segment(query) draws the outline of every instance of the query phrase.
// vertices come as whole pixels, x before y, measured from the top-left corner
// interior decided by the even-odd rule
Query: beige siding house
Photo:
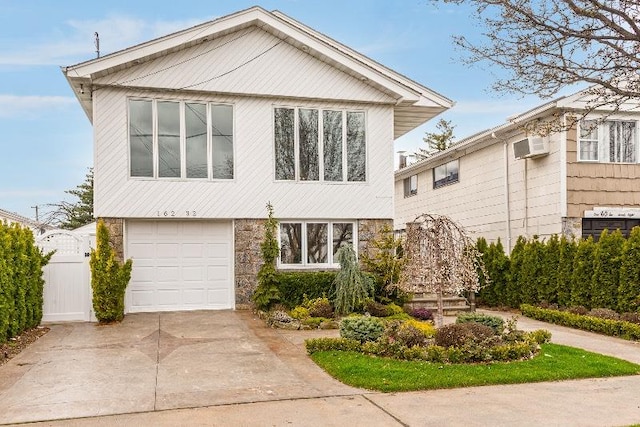
[[[594,110],[584,117],[584,96],[580,93],[550,102],[513,118],[506,123],[461,140],[448,149],[395,171],[395,230],[401,230],[421,213],[433,213],[446,215],[459,222],[477,237],[483,236],[491,241],[500,239],[509,251],[518,236],[548,236],[555,234],[598,237],[604,228],[613,229],[619,228],[625,232],[640,224],[640,159],[639,146],[640,112],[635,112],[633,106],[623,106],[622,111]],[[536,125],[549,131],[528,131]],[[571,127],[565,124],[576,122],[575,118],[583,118]],[[556,123],[550,127],[544,123]]]
[[[452,101],[282,14],[255,7],[102,57],[62,69],[94,129],[94,216],[104,219],[111,229],[113,242],[121,257],[133,259],[133,273],[126,297],[126,311],[146,311],[237,308],[249,304],[260,262],[259,250],[267,202],[271,202],[280,221],[281,268],[314,269],[336,268],[334,254],[339,245],[350,244],[363,251],[378,229],[393,219],[393,141],[451,106]]]

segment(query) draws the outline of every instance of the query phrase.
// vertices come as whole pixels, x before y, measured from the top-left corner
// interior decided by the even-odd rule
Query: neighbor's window
[[[449,184],[454,183],[459,181],[459,160],[457,159],[442,165],[438,166],[433,169],[433,189],[438,188]]]
[[[409,197],[417,194],[418,180],[418,179],[417,175],[413,175],[409,177],[404,179],[404,197]]]
[[[129,104],[130,177],[222,179],[233,179],[233,106],[227,105],[153,100],[131,99]]]
[[[609,120],[599,123],[594,120],[584,120],[580,121],[579,156],[580,161],[596,161],[604,163],[636,163],[638,160],[637,152],[638,148],[637,127],[637,121]]]
[[[280,266],[303,266],[336,265],[338,261],[335,257],[338,249],[344,245],[354,245],[354,232],[355,226],[353,222],[300,221],[282,221],[280,225]]]
[[[274,108],[274,136],[275,176],[276,180],[321,181],[339,181],[360,182],[366,180],[366,121],[364,112],[308,109],[310,108]]]

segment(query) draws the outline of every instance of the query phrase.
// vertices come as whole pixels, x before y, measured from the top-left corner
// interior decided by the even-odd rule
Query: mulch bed
[[[47,327],[38,326],[38,327],[27,330],[18,336],[12,338],[7,342],[0,345],[0,366],[7,362],[12,358],[19,354],[23,350],[42,336],[51,330]]]

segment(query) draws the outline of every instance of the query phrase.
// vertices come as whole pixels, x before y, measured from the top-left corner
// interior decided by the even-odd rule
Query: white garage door
[[[133,260],[132,276],[127,293],[127,308],[129,312],[169,311],[175,310],[218,309],[233,309],[232,236],[232,222],[198,221],[132,221],[126,223],[127,257]]]

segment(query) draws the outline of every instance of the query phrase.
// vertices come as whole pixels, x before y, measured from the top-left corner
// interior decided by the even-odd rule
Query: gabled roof
[[[321,61],[326,63],[393,97],[395,101],[394,135],[399,137],[449,108],[453,107],[453,102],[447,98],[404,76],[376,62],[340,43],[314,30],[278,11],[269,12],[259,6],[244,10],[98,58],[63,68],[64,73],[87,115],[92,121],[92,110],[91,87],[94,80],[111,73],[135,66],[147,61],[218,38],[251,26],[257,26]]]
[[[395,172],[396,179],[403,179],[415,174],[439,165],[446,161],[454,159],[497,142],[511,133],[518,131],[522,125],[532,120],[546,116],[557,110],[567,111],[580,109],[584,102],[586,89],[567,96],[562,96],[533,108],[525,112],[509,117],[505,123],[476,133],[455,143],[448,148],[425,159],[416,162]]]

